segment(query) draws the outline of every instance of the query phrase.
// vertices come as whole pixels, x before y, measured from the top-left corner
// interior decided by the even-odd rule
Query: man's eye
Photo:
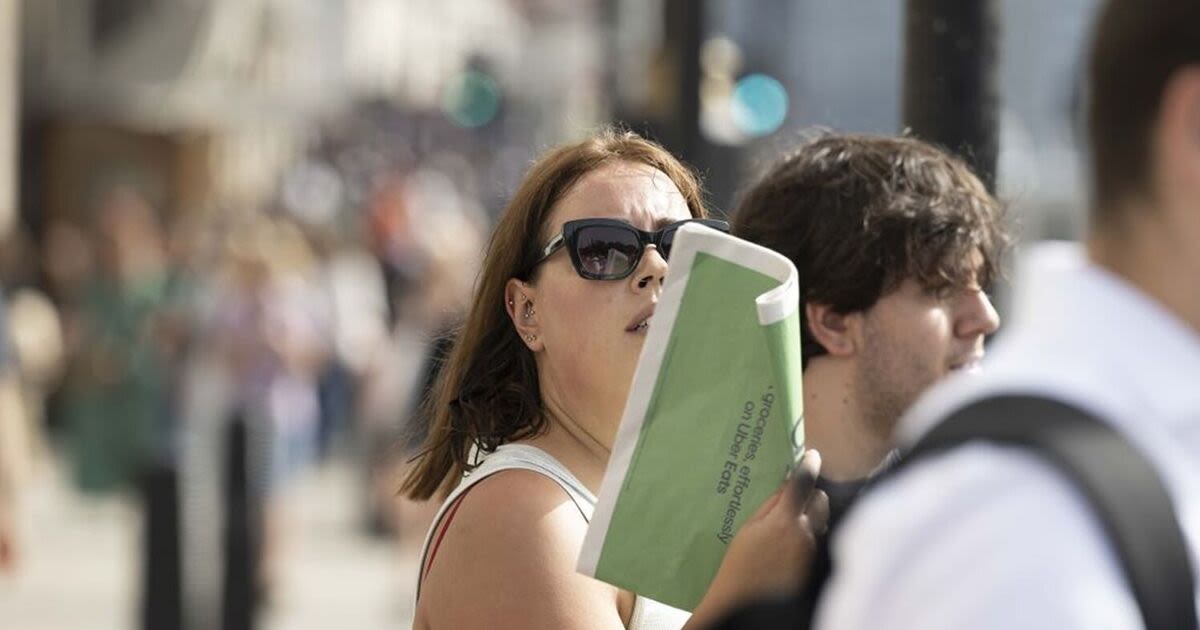
[[[937,286],[926,288],[926,294],[935,299],[942,300],[948,299],[954,295],[955,287],[951,285],[944,285],[940,286]]]

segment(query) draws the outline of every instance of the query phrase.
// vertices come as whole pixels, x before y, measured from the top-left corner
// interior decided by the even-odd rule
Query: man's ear
[[[862,318],[861,313],[855,312],[846,314],[838,313],[830,305],[815,303],[806,303],[804,307],[809,330],[815,340],[825,348],[829,355],[837,357],[849,357],[856,353],[858,333]]]
[[[516,331],[526,346],[532,351],[536,352],[544,347],[544,343],[540,335],[540,328],[538,324],[536,305],[537,290],[534,286],[520,280],[513,278],[508,280],[505,289],[505,309]]]
[[[1193,65],[1176,71],[1167,82],[1161,100],[1158,123],[1155,129],[1155,140],[1160,183],[1165,183],[1172,190],[1186,198],[1194,199],[1196,191],[1200,191],[1200,65]]]

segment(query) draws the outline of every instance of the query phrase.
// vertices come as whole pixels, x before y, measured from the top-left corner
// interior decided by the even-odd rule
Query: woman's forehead
[[[611,218],[625,220],[643,229],[653,229],[660,224],[690,218],[691,214],[684,197],[672,180],[664,173],[648,165],[624,162],[617,162],[602,167],[585,175],[558,201],[546,224],[550,234],[556,233],[566,221],[585,218]]]

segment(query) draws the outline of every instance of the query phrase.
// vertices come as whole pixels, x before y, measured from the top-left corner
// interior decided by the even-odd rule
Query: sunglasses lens
[[[637,260],[640,252],[640,244],[635,233],[629,230],[613,226],[589,226],[581,229],[577,235],[577,254],[582,270],[594,276],[605,278],[623,276],[629,272]]]
[[[664,260],[669,259],[671,249],[679,226],[677,225],[665,229],[660,239],[658,249]]]

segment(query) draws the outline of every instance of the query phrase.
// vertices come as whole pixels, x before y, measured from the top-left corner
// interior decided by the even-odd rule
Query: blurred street
[[[300,630],[334,628],[405,628],[411,624],[411,600],[415,578],[415,545],[399,549],[393,540],[364,536],[358,509],[360,476],[346,464],[336,461],[305,473],[288,499],[287,513],[296,526],[288,531],[279,587],[261,617],[265,630]],[[0,576],[0,618],[5,629],[53,629],[122,630],[136,626],[140,552],[140,515],[128,498],[88,499],[73,492],[58,469],[39,476],[32,496],[31,515],[34,526],[28,534],[23,570],[16,576]]]
[[[396,494],[410,462],[425,446],[438,405],[425,405],[455,342],[497,220],[509,205],[528,166],[547,149],[613,125],[652,139],[703,175],[704,203],[715,216],[726,215],[759,167],[817,129],[886,134],[916,131],[903,117],[906,2],[879,3],[505,0],[203,0],[0,0],[0,630],[393,628],[411,625],[417,554],[436,505],[415,503]],[[995,183],[1025,241],[1076,238],[1082,228],[1082,166],[1075,156],[1081,41],[1098,0],[996,0],[995,61],[985,77],[994,84]],[[156,549],[149,613],[143,620],[147,538]],[[1011,288],[1002,280],[993,299],[1002,314]]]

